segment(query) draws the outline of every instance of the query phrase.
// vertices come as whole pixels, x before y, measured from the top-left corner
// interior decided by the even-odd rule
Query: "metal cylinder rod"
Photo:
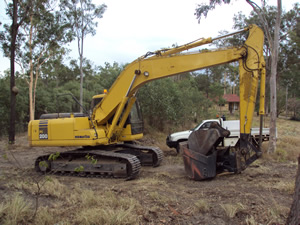
[[[213,38],[212,37],[212,41],[219,40],[217,39],[222,39],[226,37],[234,35],[240,33],[244,32],[249,30],[248,26],[247,28],[245,28],[241,30],[235,32],[229,33],[225,35],[220,36]]]

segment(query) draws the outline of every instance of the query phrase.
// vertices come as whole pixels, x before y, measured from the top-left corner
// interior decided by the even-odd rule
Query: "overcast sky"
[[[174,44],[181,45],[202,37],[216,37],[221,30],[233,31],[233,16],[240,11],[248,16],[252,8],[243,0],[232,0],[230,5],[217,6],[215,10],[210,12],[205,20],[204,17],[199,24],[194,14],[196,6],[204,0],[187,0],[183,1],[175,0],[102,0],[94,0],[95,5],[105,3],[108,7],[102,19],[98,20],[97,32],[95,36],[87,36],[84,43],[84,57],[90,60],[96,65],[104,65],[105,62],[129,63],[149,51],[154,51],[166,47],[170,47]],[[9,69],[10,66],[8,58],[3,58],[2,52],[0,52],[0,74],[3,74],[3,70]],[[11,23],[4,15],[4,1],[0,0],[0,20],[5,23]],[[68,46],[72,49],[70,57],[76,59],[78,58],[77,44],[75,41]],[[297,0],[282,0],[283,10],[289,10]],[[269,0],[269,4],[276,5],[277,0]],[[257,3],[260,4],[260,0],[256,0]]]

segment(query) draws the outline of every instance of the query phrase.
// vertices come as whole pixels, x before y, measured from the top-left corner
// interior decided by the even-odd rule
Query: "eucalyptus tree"
[[[300,77],[299,73],[300,65],[299,59],[300,33],[300,16],[299,3],[296,3],[292,9],[286,12],[283,12],[281,21],[279,37],[279,45],[280,49],[278,58],[277,77],[278,82],[277,85],[277,115],[284,111],[287,111],[289,97],[295,98],[300,97],[299,87],[300,83]],[[241,13],[241,12],[234,17],[234,28],[240,29],[253,23],[262,26],[261,21],[257,14],[253,10],[248,17]],[[265,6],[264,11],[265,17],[268,24],[270,35],[274,36],[274,29],[276,22],[277,7],[273,6]],[[264,53],[266,57],[266,63],[267,75],[270,74],[271,62],[271,49],[266,37],[264,48]],[[267,78],[267,83],[270,81]]]
[[[29,86],[30,116],[30,120],[34,119],[36,90],[38,78],[40,74],[40,68],[47,60],[64,51],[61,46],[66,43],[72,41],[72,36],[66,31],[70,31],[70,26],[66,22],[61,19],[61,12],[53,10],[55,2],[51,2],[51,0],[37,0],[31,10],[25,29],[27,39],[27,43],[26,48],[28,52],[26,55],[28,57],[23,57],[22,64],[23,65],[27,62],[29,62],[29,73],[30,77]]]
[[[73,1],[66,0],[62,0],[60,6],[62,10],[65,14],[65,18],[69,21],[72,26],[74,31],[74,35],[76,36],[77,40],[78,49],[80,64],[80,104],[83,105],[83,75],[84,77],[82,66],[83,62],[83,58],[84,39],[88,34],[95,35],[96,33],[96,28],[98,24],[95,20],[102,18],[104,13],[106,9],[106,5],[104,4],[96,6],[91,0],[71,0]],[[82,113],[82,108],[81,111]]]
[[[67,31],[70,31],[70,26],[62,18],[60,11],[55,11],[57,4],[57,0],[28,0],[28,4],[20,8],[24,19],[20,31],[16,37],[17,46],[16,53],[16,57],[15,61],[20,65],[23,75],[28,78],[27,81],[29,88],[29,110],[30,114],[29,119],[34,120],[36,91],[38,79],[39,78],[42,65],[49,59],[57,54],[62,52],[63,50],[62,46],[66,43],[72,41],[72,35]],[[7,52],[10,47],[9,42],[11,36],[6,36],[3,45]],[[7,12],[11,12],[9,8]]]
[[[11,19],[12,22],[10,26],[7,24],[4,25],[6,32],[1,32],[0,37],[3,47],[5,54],[5,56],[10,58],[10,116],[9,137],[9,143],[14,145],[15,139],[15,131],[16,109],[16,96],[18,93],[18,89],[15,85],[15,56],[17,45],[16,47],[16,42],[19,29],[26,17],[27,12],[30,7],[30,1],[14,0],[12,2],[8,2],[7,9],[6,7],[7,14]],[[9,40],[5,41],[5,37],[9,37]]]
[[[277,110],[276,103],[277,105],[276,82],[277,68],[279,49],[279,34],[281,21],[282,5],[281,0],[277,0],[277,10],[275,23],[274,30],[274,35],[272,36],[270,32],[270,28],[266,20],[264,10],[265,5],[265,1],[262,1],[262,7],[260,7],[254,2],[250,0],[245,0],[253,9],[258,16],[260,20],[268,42],[270,47],[271,62],[270,91],[270,107],[271,111],[270,122],[270,138],[268,152],[275,152],[276,148],[276,124]],[[200,21],[201,17],[204,16],[206,17],[209,11],[214,9],[218,5],[223,4],[221,3],[228,4],[232,1],[229,0],[210,0],[208,4],[200,4],[196,9],[195,15],[197,16],[198,21]]]

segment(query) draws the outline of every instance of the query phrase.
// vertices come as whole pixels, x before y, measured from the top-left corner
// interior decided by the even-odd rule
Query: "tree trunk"
[[[15,83],[15,55],[16,41],[17,31],[18,33],[17,15],[18,9],[17,0],[13,0],[13,20],[11,30],[11,50],[10,61],[11,67],[10,88],[10,117],[9,138],[9,142],[10,144],[14,144],[15,140],[15,123],[16,111],[15,107],[16,103],[16,96],[17,92],[14,91]]]
[[[82,54],[83,50],[83,39],[81,39],[81,47],[80,62],[80,102],[81,106],[84,106],[83,105],[83,52]],[[82,113],[83,111],[82,107],[81,107],[80,108],[80,112]]]
[[[287,224],[289,225],[300,224],[300,156],[299,154],[298,161],[298,167],[295,184],[295,189],[293,197],[293,202],[290,211],[287,221]]]
[[[34,113],[33,90],[33,72],[32,51],[32,45],[33,27],[33,19],[31,14],[30,18],[31,28],[30,26],[30,31],[29,36],[30,34],[29,41],[29,47],[30,57],[29,61],[30,69],[30,73],[29,90],[29,111],[30,121],[33,120],[34,120]]]
[[[80,64],[79,62],[80,76],[80,98],[79,102],[82,106],[83,104],[83,67],[82,69],[83,63],[83,39],[84,35],[82,34],[81,38],[79,38],[77,39],[78,43],[78,49]],[[82,113],[83,111],[81,107],[80,108],[80,112]]]
[[[269,144],[268,153],[272,153],[276,151],[276,130],[277,108],[277,97],[276,88],[277,84],[276,80],[277,70],[277,66],[279,47],[279,34],[281,19],[281,0],[277,0],[277,5],[278,11],[276,19],[275,29],[274,36],[274,42],[272,46],[271,65],[270,89],[270,137]]]
[[[80,39],[78,36],[78,48],[80,59],[80,105],[83,106],[83,67],[83,50],[84,36],[85,32],[84,23],[84,12],[83,8],[84,2],[82,1],[80,1],[81,8],[82,12],[81,17],[81,23],[80,25],[81,35]],[[82,107],[80,107],[80,113],[84,112],[83,111]],[[80,48],[79,45],[79,39],[80,41]]]

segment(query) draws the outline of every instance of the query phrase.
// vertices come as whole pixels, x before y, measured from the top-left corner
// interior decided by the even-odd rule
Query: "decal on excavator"
[[[39,139],[42,139],[47,140],[48,138],[48,120],[40,120],[39,123]]]
[[[90,138],[90,136],[86,135],[82,136],[75,136],[75,138]]]

